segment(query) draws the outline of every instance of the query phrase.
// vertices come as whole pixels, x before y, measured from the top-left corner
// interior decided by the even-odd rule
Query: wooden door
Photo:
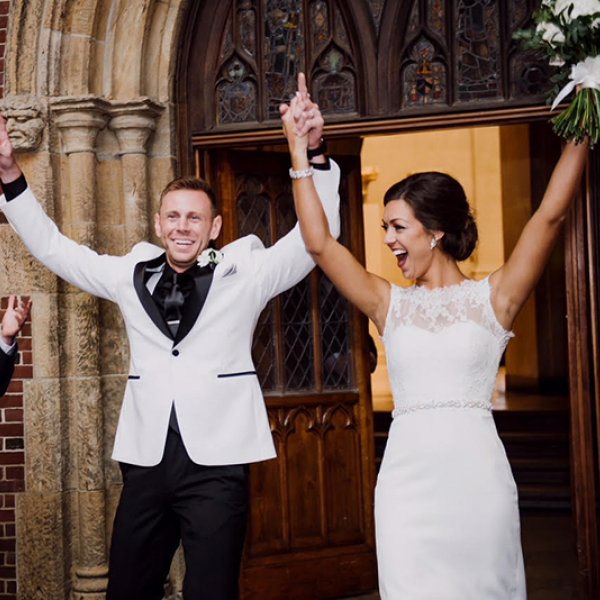
[[[242,597],[248,599],[298,599],[315,600],[355,594],[376,588],[373,524],[373,490],[374,468],[373,441],[365,320],[338,293],[323,273],[316,269],[298,285],[271,301],[262,313],[254,333],[253,356],[265,396],[271,428],[278,455],[277,459],[251,465],[251,512],[242,575]],[[288,154],[256,151],[211,151],[203,154],[204,175],[213,182],[221,199],[224,219],[223,243],[247,234],[256,234],[267,247],[290,230],[296,221],[288,175]],[[360,167],[358,157],[340,157],[344,171],[342,189],[342,241],[359,257],[363,255]]]
[[[538,54],[523,49],[513,37],[515,31],[532,25],[532,12],[541,0],[200,0],[190,3],[182,29],[176,73],[177,117],[180,146],[178,159],[180,172],[198,171],[207,166],[215,148],[232,148],[241,145],[279,143],[281,140],[278,105],[294,91],[296,72],[306,72],[312,97],[320,104],[327,121],[327,140],[452,126],[522,123],[549,119],[545,98],[551,85],[552,70]],[[600,545],[596,523],[600,411],[598,362],[599,348],[598,272],[599,208],[598,150],[594,152],[585,205],[578,204],[567,227],[567,308],[569,325],[569,384],[574,448],[572,461],[580,566],[587,598],[596,598],[600,586]],[[294,545],[295,530],[288,529],[295,513],[283,513],[280,538],[274,536],[266,546],[274,550],[274,539],[283,540],[281,552],[298,552],[300,569],[303,554]],[[250,546],[247,565],[267,564],[269,554],[258,555]],[[221,182],[235,193],[235,170],[231,165],[229,175],[221,171]],[[269,411],[273,419],[276,401],[269,391]],[[226,231],[233,238],[236,222],[232,207],[229,221],[234,229]],[[282,339],[276,336],[278,357],[282,356]],[[281,467],[278,477],[289,477],[287,466]],[[287,402],[288,391],[279,396]],[[275,427],[273,435],[283,436]],[[348,393],[343,385],[338,393]]]

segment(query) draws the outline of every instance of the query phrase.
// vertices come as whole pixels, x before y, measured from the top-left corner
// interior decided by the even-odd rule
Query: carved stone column
[[[100,600],[104,598],[107,580],[107,557],[105,511],[105,484],[103,454],[104,429],[100,379],[98,337],[98,299],[65,284],[59,296],[63,363],[62,373],[67,405],[69,409],[71,458],[75,463],[73,480],[77,538],[73,543],[74,580],[72,587],[72,599],[77,600]],[[96,220],[96,165],[95,146],[97,134],[106,125],[109,103],[96,98],[68,98],[54,100],[50,105],[54,124],[59,130],[68,173],[67,193],[63,190],[61,199],[62,215],[60,226],[73,240],[95,248]]]
[[[119,153],[121,157],[123,184],[125,224],[126,232],[126,242],[127,248],[142,240],[148,239],[149,234],[150,206],[148,196],[147,173],[147,143],[156,127],[156,121],[164,107],[147,98],[139,100],[112,105],[109,127],[115,132],[119,145]]]

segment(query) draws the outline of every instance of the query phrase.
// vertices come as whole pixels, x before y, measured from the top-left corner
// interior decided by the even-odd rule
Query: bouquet
[[[577,93],[567,109],[552,119],[555,132],[563,138],[580,142],[588,136],[592,148],[600,137],[600,0],[542,0],[541,6],[533,15],[537,27],[533,30],[523,30],[516,32],[514,37],[523,41],[525,47],[542,51],[549,60],[550,65],[560,68],[551,80],[554,85],[549,100],[553,97],[552,111],[576,88]]]

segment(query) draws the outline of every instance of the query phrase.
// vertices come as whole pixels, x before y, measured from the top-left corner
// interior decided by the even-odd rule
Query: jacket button
[[[178,356],[179,354],[179,350],[175,349],[172,351],[172,355],[174,356]]]

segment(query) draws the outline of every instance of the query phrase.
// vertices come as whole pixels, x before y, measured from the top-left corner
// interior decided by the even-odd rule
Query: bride
[[[307,151],[307,132],[323,121],[317,106],[311,103],[304,84],[299,94],[280,109],[291,158],[295,206],[307,250],[341,293],[373,321],[385,344],[395,409],[375,494],[376,537],[380,592],[383,600],[523,600],[526,596],[516,485],[491,415],[491,402],[499,361],[510,338],[514,321],[541,275],[578,186],[587,156],[587,144],[567,144],[556,166],[540,206],[527,223],[508,261],[480,282],[466,278],[457,263],[470,256],[477,242],[477,228],[462,186],[449,175],[436,172],[416,173],[393,185],[385,195],[383,224],[386,242],[404,276],[415,284],[404,289],[367,271],[330,233],[312,180]]]

